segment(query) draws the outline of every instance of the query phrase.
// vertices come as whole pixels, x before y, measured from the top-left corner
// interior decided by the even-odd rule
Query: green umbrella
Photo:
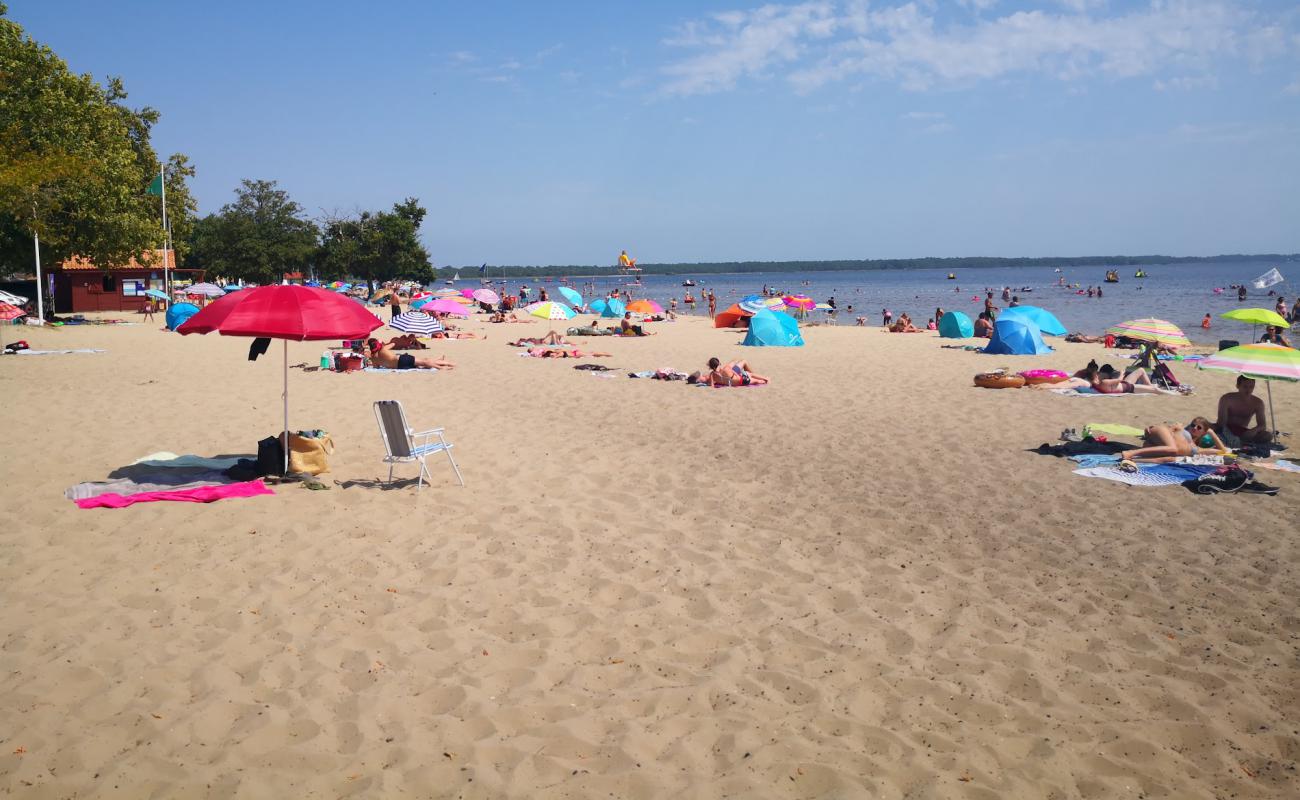
[[[1274,311],[1263,308],[1239,308],[1220,314],[1221,318],[1245,322],[1252,324],[1252,343],[1255,339],[1256,325],[1276,326],[1285,330],[1291,324],[1285,319]]]

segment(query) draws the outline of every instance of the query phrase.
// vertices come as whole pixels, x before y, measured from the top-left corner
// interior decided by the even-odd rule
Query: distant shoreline
[[[1262,262],[1276,265],[1300,262],[1300,254],[1229,254],[1210,256],[1187,256],[1181,257],[1158,255],[1133,256],[1035,257],[1031,258],[987,257],[839,260],[643,263],[641,275],[692,275],[897,270],[948,270],[1027,267],[1112,267],[1157,266],[1202,263]],[[602,277],[619,276],[618,268],[593,265],[489,266],[481,277],[478,265],[436,268],[439,280],[462,272],[462,279],[543,276]]]

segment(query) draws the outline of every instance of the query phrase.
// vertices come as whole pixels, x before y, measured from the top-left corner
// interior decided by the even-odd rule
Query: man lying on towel
[[[397,354],[391,343],[383,343],[374,338],[367,340],[372,365],[383,368],[403,370],[410,369],[450,369],[455,367],[454,363],[446,360],[445,357],[424,357],[418,358],[408,353]]]

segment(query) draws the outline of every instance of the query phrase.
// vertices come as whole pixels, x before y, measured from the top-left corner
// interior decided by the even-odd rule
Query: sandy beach
[[[0,393],[6,414],[0,521],[0,789],[10,797],[917,798],[1293,798],[1300,794],[1300,626],[1297,527],[1300,474],[1260,472],[1281,494],[1197,496],[1179,487],[1139,488],[1072,475],[1068,462],[1028,451],[1088,422],[1146,425],[1210,415],[1234,376],[1176,367],[1195,395],[1087,398],[973,388],[971,375],[994,367],[1078,369],[1091,358],[1119,361],[1099,346],[1058,342],[1055,355],[1021,359],[945,349],[933,334],[888,335],[873,327],[806,327],[806,348],[747,348],[699,318],[657,325],[657,337],[582,339],[581,348],[611,351],[609,380],[571,368],[576,362],[520,358],[507,339],[546,332],[549,324],[488,325],[478,317],[463,324],[489,340],[433,342],[458,368],[433,374],[331,374],[290,369],[290,427],[328,429],[337,444],[326,492],[278,485],[273,496],[81,511],[62,492],[152,453],[247,454],[281,427],[281,345],[249,364],[246,339],[161,333],[155,324],[4,330],[38,348],[103,348],[103,353],[0,358]],[[414,427],[445,426],[468,485],[460,489],[446,464],[431,460],[432,486],[388,488],[372,401],[400,399]],[[711,356],[748,359],[770,387],[718,390],[625,377],[632,370],[697,369]],[[1300,431],[1300,386],[1278,383],[1272,392],[1281,430]],[[318,364],[321,343],[290,343],[289,364]]]

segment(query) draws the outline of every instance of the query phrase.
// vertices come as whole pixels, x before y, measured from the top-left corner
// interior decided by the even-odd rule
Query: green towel
[[[1085,427],[1086,432],[1101,433],[1118,436],[1141,437],[1144,435],[1144,431],[1135,427],[1119,424],[1091,423]]]

